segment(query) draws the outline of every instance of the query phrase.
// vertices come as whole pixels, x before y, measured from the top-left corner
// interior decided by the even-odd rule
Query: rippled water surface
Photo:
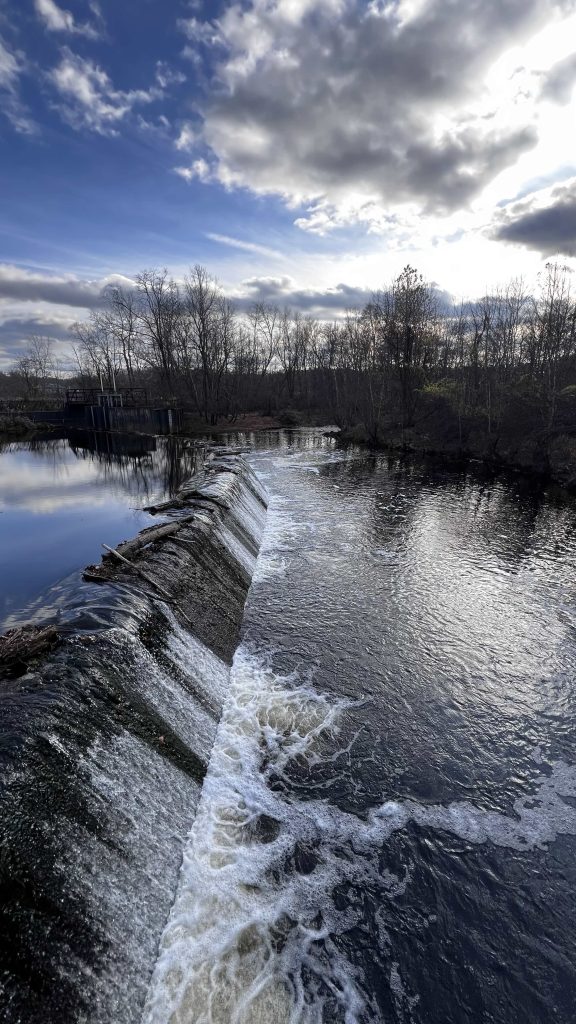
[[[574,1022],[576,1000],[576,764],[574,699],[576,659],[576,507],[571,499],[539,491],[520,481],[446,470],[429,462],[338,450],[319,432],[258,435],[250,460],[271,494],[267,529],[247,607],[243,642],[234,659],[232,683],[149,995],[147,1022],[413,1022],[417,1024],[476,1022]]]

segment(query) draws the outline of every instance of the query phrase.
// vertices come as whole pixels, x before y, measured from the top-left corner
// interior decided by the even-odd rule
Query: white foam
[[[200,805],[185,854],[177,898],[163,938],[144,1018],[149,1024],[164,1022],[207,1022],[211,1024],[316,1021],[319,1006],[306,1008],[304,986],[292,977],[293,967],[307,957],[313,962],[315,945],[322,936],[329,941],[329,931],[314,924],[318,903],[317,880],[293,873],[276,883],[269,872],[293,852],[296,837],[314,839],[319,829],[306,810],[292,807],[265,784],[271,771],[280,776],[293,758],[314,758],[316,743],[323,733],[333,730],[342,705],[333,705],[306,683],[298,685],[296,679],[282,679],[240,650],[234,660],[230,697],[219,730]],[[288,933],[283,949],[277,950],[273,933],[285,914],[295,915],[299,921],[296,933]],[[340,988],[352,1011],[358,1000],[342,963]],[[264,821],[264,834],[257,832]]]
[[[467,801],[441,805],[424,806],[411,801],[399,803],[387,802],[373,814],[372,819],[376,825],[378,819],[385,820],[396,830],[410,821],[422,826],[447,831],[473,844],[491,842],[497,846],[518,850],[543,849],[559,835],[576,835],[576,808],[562,798],[576,798],[576,767],[559,760],[551,767],[551,774],[538,779],[535,794],[518,798],[513,803],[515,817],[481,809]]]
[[[405,1008],[410,1012],[419,1001],[420,996],[410,996],[406,989],[400,973],[400,966],[398,962],[393,962],[390,971],[390,988],[395,1002],[398,1019],[403,1021]]]
[[[280,677],[241,648],[234,659],[230,696],[219,729],[197,816],[186,848],[177,896],[161,945],[144,1017],[145,1024],[320,1024],[326,1011],[347,1024],[359,1023],[366,1008],[357,971],[338,948],[335,938],[361,921],[355,905],[336,908],[332,896],[335,886],[375,886],[392,900],[404,891],[411,877],[381,872],[379,856],[389,837],[410,823],[448,832],[476,844],[489,842],[519,850],[540,849],[561,833],[576,834],[576,810],[561,799],[576,794],[576,769],[561,762],[537,782],[536,796],[517,799],[513,816],[484,810],[466,802],[425,806],[413,801],[385,801],[363,821],[320,800],[289,800],[268,784],[272,776],[290,778],[290,765],[333,759],[334,753],[324,749],[323,737],[336,732],[345,703],[333,703],[314,690],[310,680]],[[409,1009],[417,998],[405,991],[397,964],[389,977],[394,999]],[[294,854],[305,848],[314,859],[307,873],[294,869]],[[384,908],[380,916],[381,944],[388,947]]]
[[[253,583],[258,583],[266,579],[284,574],[288,566],[291,554],[294,550],[301,552],[303,545],[303,535],[314,532],[317,524],[303,519],[295,521],[293,508],[289,500],[276,494],[269,502],[265,529],[253,577]]]
[[[162,605],[163,612],[170,626],[170,631],[166,640],[165,654],[194,684],[194,688],[200,691],[208,703],[215,705],[220,713],[228,691],[230,672],[229,666],[188,631],[181,626],[168,606]]]

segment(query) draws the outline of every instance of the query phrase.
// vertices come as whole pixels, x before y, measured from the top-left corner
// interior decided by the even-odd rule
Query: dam
[[[99,566],[86,573],[88,579],[58,616],[59,645],[26,673],[2,679],[2,781],[1,945],[3,1022],[138,1022],[159,939],[172,902],[185,839],[192,824],[229,681],[230,664],[238,641],[243,608],[261,539],[266,510],[266,495],[252,472],[238,456],[219,457],[207,462],[168,521],[177,529],[132,556],[129,565],[116,559],[97,583]]]

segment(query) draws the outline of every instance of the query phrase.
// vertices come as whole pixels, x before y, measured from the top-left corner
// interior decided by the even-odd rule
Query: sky
[[[576,0],[245,0],[241,3],[194,0],[0,0],[0,370],[9,368],[24,351],[31,335],[51,336],[63,358],[69,345],[71,325],[100,304],[103,286],[113,281],[129,282],[144,268],[165,267],[179,280],[194,263],[204,264],[240,306],[264,298],[326,319],[363,304],[409,263],[454,300],[477,297],[516,276],[532,284],[547,260],[556,258],[576,269]]]

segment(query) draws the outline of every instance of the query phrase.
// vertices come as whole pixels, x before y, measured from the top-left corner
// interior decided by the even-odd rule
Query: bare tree
[[[163,383],[172,393],[176,366],[177,325],[181,314],[181,298],[177,284],[169,277],[166,269],[160,271],[152,269],[144,271],[137,276],[137,299],[134,315],[141,343],[139,351],[142,359],[150,365],[159,367]]]
[[[28,398],[36,398],[45,391],[48,381],[56,376],[56,364],[54,354],[54,343],[52,338],[35,335],[28,340],[25,351],[16,364],[17,371],[21,376],[25,384]]]
[[[104,312],[100,314],[98,318],[103,330],[115,339],[115,350],[121,359],[121,364],[128,383],[133,385],[139,360],[139,343],[142,339],[139,333],[139,320],[138,295],[134,289],[127,289],[116,286],[109,286],[104,292],[107,303]]]
[[[217,283],[201,265],[195,265],[185,279],[183,304],[184,314],[188,321],[187,344],[196,354],[201,377],[200,392],[200,409],[207,423],[215,424],[221,409],[225,376],[231,367],[235,336],[235,323],[232,305],[223,295]]]

